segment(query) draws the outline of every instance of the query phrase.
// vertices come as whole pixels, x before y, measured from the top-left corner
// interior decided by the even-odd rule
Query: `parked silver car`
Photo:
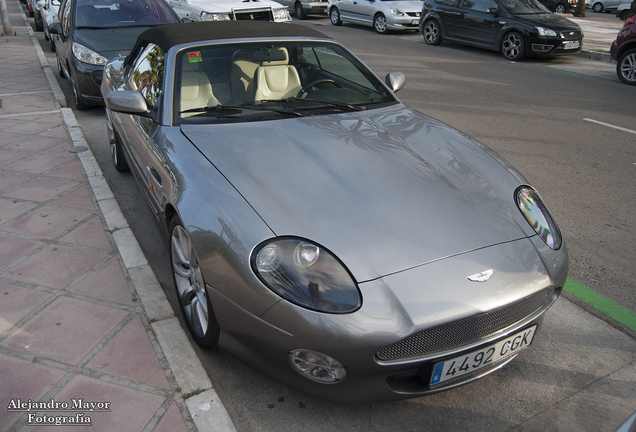
[[[195,340],[204,347],[216,347],[292,387],[326,399],[349,402],[378,402],[421,396],[462,385],[502,367],[533,343],[547,309],[555,302],[567,277],[568,259],[562,235],[534,188],[507,162],[477,141],[401,103],[395,94],[406,82],[401,72],[387,75],[385,84],[339,43],[309,27],[261,22],[197,23],[160,26],[141,34],[129,57],[111,60],[105,67],[101,90],[107,107],[108,131],[115,166],[119,171],[132,170],[168,242],[170,264],[182,313]]]
[[[297,18],[301,20],[305,18],[308,15],[326,15],[328,8],[328,0],[277,0],[282,4],[286,6],[291,10],[293,10]]]
[[[48,41],[51,52],[55,52],[55,42],[54,38],[57,37],[49,33],[49,26],[53,23],[58,21],[58,14],[59,8],[61,3],[60,0],[41,0],[36,4],[41,7],[41,12],[43,24],[43,28],[45,39]]]
[[[413,1],[405,0],[329,0],[329,15],[332,24],[338,26],[345,22],[356,23],[371,26],[379,33],[385,33],[390,30],[412,30],[419,31],[419,22],[422,10],[422,2],[418,0]]]
[[[586,0],[586,7],[591,9],[596,12],[604,12],[602,11],[610,12],[618,10],[616,9],[626,0]]]

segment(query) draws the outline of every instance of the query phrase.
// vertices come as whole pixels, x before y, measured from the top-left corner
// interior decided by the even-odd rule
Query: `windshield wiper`
[[[235,111],[237,112],[243,109],[256,110],[263,110],[300,117],[304,116],[303,114],[293,111],[289,110],[264,107],[257,105],[253,102],[249,102],[247,103],[242,103],[238,105],[219,105],[207,107],[194,108],[186,110],[180,112],[180,114],[187,113],[203,112],[218,111]]]
[[[249,104],[253,104],[275,102],[303,102],[321,104],[341,108],[345,108],[352,111],[357,111],[364,110],[364,108],[360,107],[353,106],[353,105],[341,102],[337,102],[320,100],[309,99],[303,98],[290,97],[285,99],[275,100],[264,100],[253,102],[249,102]]]

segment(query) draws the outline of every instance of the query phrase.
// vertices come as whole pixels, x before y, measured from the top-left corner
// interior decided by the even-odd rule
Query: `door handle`
[[[162,187],[162,181],[161,177],[154,167],[150,166],[147,166],[147,169],[151,175],[152,178],[157,185],[157,186]]]

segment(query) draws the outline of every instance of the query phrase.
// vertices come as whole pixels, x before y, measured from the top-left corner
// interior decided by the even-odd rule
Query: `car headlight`
[[[515,191],[516,202],[519,209],[529,223],[548,246],[557,251],[562,245],[562,235],[557,225],[537,193],[534,189],[528,186],[521,186]]]
[[[279,21],[287,21],[291,20],[289,13],[287,8],[281,8],[277,9],[273,9],[272,12],[274,21],[278,22]]]
[[[325,249],[307,241],[293,238],[283,238],[265,241],[256,247],[252,253],[251,264],[254,272],[265,285],[280,296],[300,306],[316,311],[332,313],[349,313],[358,309],[361,305],[361,296],[356,283],[343,264]]]
[[[557,32],[554,30],[548,28],[540,27],[535,27],[535,28],[538,32],[540,36],[545,37],[555,37],[557,36]]]
[[[203,12],[202,15],[202,20],[207,21],[220,21],[231,20],[231,18],[229,14],[225,13],[211,13]]]
[[[289,351],[288,357],[290,362],[295,370],[307,378],[320,383],[329,384],[340,382],[346,378],[348,374],[346,367],[333,357],[314,351],[302,349]]]
[[[74,55],[79,61],[90,64],[95,65],[105,65],[108,61],[108,59],[94,51],[74,41],[72,45],[72,50]]]
[[[391,8],[390,10],[392,15],[399,16],[405,16],[405,13],[400,10],[396,8]]]

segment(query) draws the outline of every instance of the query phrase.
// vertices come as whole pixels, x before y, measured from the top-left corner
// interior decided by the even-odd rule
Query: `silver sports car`
[[[178,24],[154,28],[143,33],[129,56],[108,62],[101,89],[107,107],[108,129],[114,163],[119,171],[132,170],[165,234],[181,311],[195,340],[204,347],[216,347],[293,388],[326,399],[349,402],[379,402],[420,396],[459,386],[501,368],[534,342],[547,309],[556,301],[567,276],[568,258],[560,230],[535,191],[511,165],[479,142],[405,105],[394,95],[405,83],[400,71],[387,75],[385,84],[341,44],[308,27],[251,21]]]

